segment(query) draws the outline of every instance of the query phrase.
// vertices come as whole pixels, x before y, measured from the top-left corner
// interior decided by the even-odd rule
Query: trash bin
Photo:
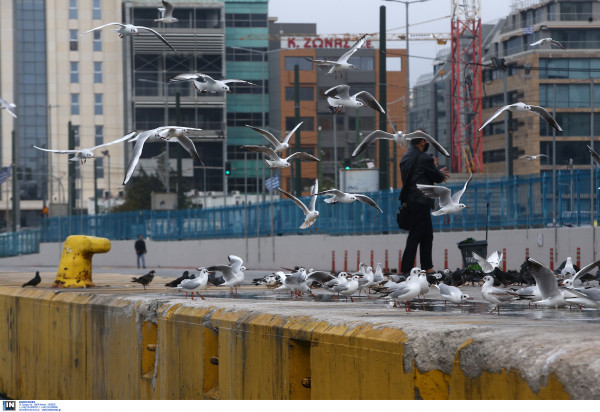
[[[487,241],[477,241],[471,238],[465,240],[458,243],[458,247],[461,251],[463,262],[465,268],[470,268],[478,270],[482,270],[475,258],[473,257],[472,252],[476,253],[484,258],[488,257],[487,256],[487,248],[488,244]]]

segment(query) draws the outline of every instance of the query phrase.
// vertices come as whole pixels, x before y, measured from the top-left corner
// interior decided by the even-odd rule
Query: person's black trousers
[[[418,203],[409,203],[409,207],[411,218],[411,222],[404,252],[402,258],[402,262],[401,273],[408,275],[414,266],[414,262],[416,257],[417,247],[420,247],[420,264],[422,270],[427,270],[433,268],[432,257],[433,229],[431,215],[431,209],[425,205]]]

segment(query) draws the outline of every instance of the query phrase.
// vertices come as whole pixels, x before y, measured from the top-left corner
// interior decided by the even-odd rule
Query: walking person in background
[[[438,164],[438,158],[426,152],[430,144],[424,139],[413,139],[407,151],[401,159],[400,166],[403,185],[400,200],[407,209],[409,216],[408,235],[404,252],[402,258],[401,273],[408,275],[413,267],[418,246],[420,250],[420,267],[428,273],[433,273],[432,253],[433,233],[431,210],[434,206],[434,200],[426,197],[421,191],[416,188],[416,183],[431,185],[446,181],[449,175],[446,167],[440,168]]]
[[[137,267],[140,268],[140,262],[141,260],[142,267],[146,269],[145,262],[145,254],[147,253],[145,241],[144,242],[143,237],[141,234],[138,236],[138,240],[135,243],[135,248],[137,256]]]

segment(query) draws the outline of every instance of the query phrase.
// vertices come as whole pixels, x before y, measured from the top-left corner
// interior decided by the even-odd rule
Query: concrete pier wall
[[[332,252],[335,253],[335,267],[337,271],[344,269],[344,257],[347,250],[347,270],[356,270],[358,252],[361,260],[370,265],[372,249],[375,263],[380,262],[385,266],[385,251],[388,250],[388,268],[398,268],[399,252],[405,248],[407,234],[383,235],[363,235],[331,236],[306,233],[306,235],[241,239],[218,239],[160,242],[147,240],[146,267],[194,267],[227,262],[227,255],[234,254],[243,258],[247,267],[253,269],[268,269],[299,266],[330,270],[332,266]],[[506,265],[508,269],[518,269],[524,261],[527,247],[530,256],[548,265],[550,260],[550,249],[554,248],[554,260],[557,266],[570,255],[576,263],[577,248],[580,248],[582,265],[600,257],[600,252],[595,253],[592,227],[558,228],[555,236],[554,228],[521,230],[495,230],[488,233],[488,253],[495,249],[506,250]],[[466,232],[443,232],[434,234],[433,257],[435,268],[440,269],[445,267],[445,250],[448,249],[448,268],[462,267],[462,259],[457,243],[470,237],[479,240],[485,240],[485,231]],[[95,256],[93,261],[94,265],[117,267],[132,267],[137,265],[133,241],[113,241],[110,252]],[[39,254],[0,259],[0,263],[7,265],[53,265],[59,260],[63,244],[53,243],[42,243]],[[600,243],[600,231],[596,227],[596,244]]]
[[[535,328],[520,321],[509,325],[505,317],[432,314],[407,314],[381,307],[368,319],[352,305],[320,306],[318,302],[262,302],[230,299],[188,300],[149,294],[129,296],[72,291],[56,291],[0,287],[0,393],[12,399],[566,399],[600,399],[600,389],[597,384],[600,368],[596,350],[599,339],[597,331],[566,322],[552,327],[552,322],[538,321]]]

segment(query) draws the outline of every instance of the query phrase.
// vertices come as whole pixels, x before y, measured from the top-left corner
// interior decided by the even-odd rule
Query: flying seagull
[[[203,129],[187,128],[172,126],[164,126],[140,133],[128,142],[136,142],[126,170],[126,175],[123,184],[127,183],[131,177],[139,160],[145,141],[151,137],[160,138],[167,142],[174,141],[179,143],[196,161],[202,165],[204,165],[197,152],[193,142],[187,134],[191,131],[200,131]]]
[[[364,45],[367,39],[367,35],[365,34],[346,52],[337,60],[324,60],[307,58],[305,59],[320,66],[331,66],[330,71],[329,69],[328,74],[334,73],[334,78],[337,78],[337,73],[339,72],[341,78],[343,71],[351,68],[358,71],[358,68],[348,62],[349,58],[361,47]]]
[[[158,22],[167,24],[171,23],[175,23],[179,21],[178,19],[172,16],[174,8],[172,4],[166,1],[162,0],[163,7],[158,8],[158,9],[161,14],[161,18],[153,20],[155,21],[153,22]]]
[[[530,46],[535,46],[544,44],[549,43],[552,45],[556,46],[564,50],[566,50],[566,49],[560,42],[556,41],[551,38],[544,38],[530,44]]]
[[[81,34],[84,35],[90,32],[101,29],[108,26],[119,26],[119,28],[112,30],[118,33],[120,38],[127,36],[139,35],[139,30],[145,30],[150,32],[164,43],[171,49],[176,52],[177,50],[167,42],[167,40],[154,30],[150,28],[142,26],[137,26],[130,24],[124,24],[116,22],[112,22],[96,27]]]
[[[17,118],[17,116],[14,110],[16,107],[16,105],[14,103],[10,103],[4,99],[0,98],[0,110],[2,109],[6,109],[8,113],[14,117],[15,118]]]
[[[341,203],[352,203],[356,201],[359,201],[375,208],[382,213],[383,212],[376,202],[369,197],[365,195],[359,194],[347,193],[343,192],[338,189],[329,189],[315,194],[318,195],[328,195],[332,196],[324,200],[325,202],[330,204]]]
[[[425,196],[432,199],[439,198],[439,203],[440,209],[431,213],[433,216],[448,215],[446,214],[457,212],[468,207],[459,201],[472,178],[472,173],[465,183],[464,187],[451,195],[451,190],[448,188],[443,186],[416,184],[417,188],[422,191]]]
[[[554,118],[543,108],[539,106],[531,105],[526,104],[521,102],[518,102],[513,104],[504,106],[497,110],[479,129],[480,131],[493,120],[506,110],[513,112],[517,112],[528,111],[534,113],[544,119],[549,125],[553,127],[557,130],[562,132],[562,129]]]
[[[327,98],[327,101],[333,113],[339,113],[343,107],[356,108],[365,107],[369,107],[378,112],[385,114],[385,111],[375,98],[369,93],[365,91],[361,91],[351,96],[349,95],[350,86],[346,85],[337,85],[325,91],[324,94]]]
[[[127,140],[134,136],[138,132],[134,132],[131,133],[116,140],[89,148],[80,149],[76,150],[58,150],[41,148],[34,145],[32,146],[37,149],[48,152],[64,154],[73,154],[74,156],[68,160],[73,161],[78,161],[82,164],[86,163],[87,159],[95,158],[93,151],[99,148],[107,146]]]
[[[276,153],[280,153],[289,148],[289,141],[291,137],[295,132],[302,124],[304,122],[300,122],[294,127],[292,131],[289,132],[281,142],[272,134],[268,131],[254,126],[246,125],[248,127],[254,130],[264,136],[268,141],[274,145],[274,149],[273,149]]]
[[[301,202],[298,198],[287,192],[279,188],[277,190],[289,197],[303,212],[306,217],[304,221],[300,227],[300,229],[305,229],[314,224],[319,215],[319,212],[315,210],[317,196],[316,195],[318,192],[318,179],[315,179],[315,184],[311,188],[311,196],[308,207]]]
[[[314,156],[308,153],[302,152],[296,152],[287,157],[283,158],[278,155],[272,148],[264,146],[256,145],[244,145],[240,148],[247,150],[259,153],[263,153],[267,155],[271,160],[265,159],[265,163],[269,166],[270,169],[290,167],[290,162],[293,158],[297,158],[301,160],[310,160],[319,162],[320,160]]]
[[[370,143],[378,139],[392,140],[399,144],[404,146],[407,140],[418,139],[425,139],[439,152],[448,157],[450,156],[446,149],[431,136],[426,133],[421,131],[417,131],[410,133],[404,133],[401,131],[397,131],[393,134],[380,130],[375,130],[365,137],[355,149],[352,154],[352,157],[355,157],[362,153]]]
[[[519,160],[521,159],[536,160],[541,157],[544,157],[549,158],[549,156],[544,154],[538,154],[536,155],[524,155],[518,158]]]
[[[487,259],[480,256],[476,253],[472,251],[472,256],[476,259],[484,273],[489,273],[493,272],[495,268],[499,267],[500,263],[502,260],[503,254],[497,250],[488,255]]]
[[[244,80],[231,79],[219,80],[215,80],[211,77],[205,74],[199,73],[186,73],[177,75],[169,79],[170,82],[183,81],[192,81],[195,89],[202,93],[214,93],[223,92],[232,93],[228,85],[230,83],[240,83],[259,87],[255,84]]]

